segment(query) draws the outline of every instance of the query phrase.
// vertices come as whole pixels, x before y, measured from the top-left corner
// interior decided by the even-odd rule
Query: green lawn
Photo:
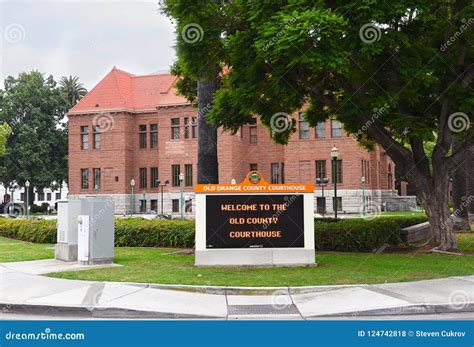
[[[194,268],[194,256],[188,254],[172,253],[179,250],[171,249],[141,248],[116,248],[115,262],[124,266],[120,267],[49,274],[53,277],[75,279],[105,281],[208,285],[251,286],[291,286],[336,284],[376,283],[410,281],[445,277],[459,275],[474,275],[474,253],[462,256],[438,254],[382,254],[378,255],[355,253],[317,253],[318,267],[297,268]],[[4,238],[0,238],[0,262],[53,258],[52,245],[34,244]],[[474,234],[458,234],[459,248],[465,251],[474,252]]]
[[[426,215],[424,211],[396,211],[392,212],[381,212],[380,215],[381,217],[394,216],[406,217],[413,216],[424,216]]]
[[[459,275],[474,275],[474,255],[466,255],[422,254],[418,255],[408,254],[383,254],[379,255],[347,253],[317,253],[318,266],[306,268],[199,268],[193,267],[194,259],[192,255],[170,254],[176,250],[168,249],[130,248],[117,248],[115,261],[123,267],[51,274],[52,277],[89,280],[135,282],[174,284],[247,286],[293,286],[335,284],[376,283],[409,281],[438,278]],[[460,248],[467,251],[474,250],[474,234],[461,234],[459,238]]]
[[[46,259],[54,257],[54,245],[48,244],[36,244],[0,237],[0,262],[10,262],[31,260]]]

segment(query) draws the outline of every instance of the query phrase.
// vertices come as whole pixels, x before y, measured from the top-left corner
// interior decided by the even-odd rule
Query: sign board
[[[315,263],[314,248],[314,186],[309,184],[267,184],[258,172],[252,170],[241,184],[213,184],[196,186],[196,265],[306,265]]]

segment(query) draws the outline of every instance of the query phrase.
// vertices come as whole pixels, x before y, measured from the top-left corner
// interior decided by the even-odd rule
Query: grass
[[[54,257],[54,245],[48,244],[37,244],[20,241],[2,237],[0,237],[0,262],[9,262],[22,261],[44,259],[49,259]]]
[[[458,237],[459,249],[471,253],[462,256],[438,254],[411,254],[391,253],[387,254],[341,253],[317,252],[318,267],[298,268],[194,268],[194,255],[175,253],[178,249],[138,248],[116,248],[115,262],[124,266],[121,267],[55,273],[48,276],[59,278],[104,281],[207,285],[250,286],[294,286],[313,285],[400,282],[439,278],[460,275],[474,275],[474,238],[474,234],[460,233]],[[34,244],[0,237],[0,262],[4,262],[52,258],[54,254],[53,245],[45,244]]]
[[[460,275],[474,275],[474,255],[414,254],[383,254],[341,253],[317,253],[318,267],[296,268],[195,268],[193,255],[177,254],[172,249],[132,248],[117,248],[115,260],[121,267],[49,274],[50,276],[60,278],[105,281],[137,282],[171,284],[247,286],[299,286],[310,285],[400,282],[439,278]],[[467,251],[474,250],[474,234],[460,234],[459,241],[460,249]]]
[[[402,217],[419,216],[424,216],[426,215],[424,211],[399,211],[389,212],[385,211],[387,212],[381,212],[380,215],[381,217],[398,216]]]

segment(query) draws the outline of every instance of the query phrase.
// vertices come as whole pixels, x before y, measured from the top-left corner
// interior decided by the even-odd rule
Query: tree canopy
[[[473,57],[473,7],[471,1],[384,1],[370,0],[348,1],[320,1],[300,0],[278,1],[236,0],[230,7],[232,24],[220,28],[225,32],[221,37],[225,51],[222,63],[230,68],[222,80],[222,86],[216,93],[210,115],[213,122],[233,131],[249,121],[253,115],[259,115],[263,123],[270,128],[275,141],[285,144],[295,129],[295,121],[290,115],[299,110],[304,110],[303,116],[313,125],[328,118],[336,118],[343,122],[345,129],[367,147],[377,142],[394,161],[402,175],[415,189],[430,218],[435,242],[445,249],[455,247],[455,240],[449,220],[449,210],[447,206],[448,180],[450,172],[464,160],[472,149],[473,130],[470,126],[474,101],[471,82],[474,76]],[[432,155],[428,157],[423,146],[425,141],[435,141]],[[461,141],[461,145],[453,152],[452,144],[454,136]]]
[[[28,179],[37,189],[51,186],[54,182],[59,183],[67,179],[67,131],[63,120],[70,104],[63,96],[52,76],[44,77],[39,71],[23,72],[17,77],[9,76],[5,81],[5,89],[0,91],[0,122],[8,124],[12,131],[7,141],[6,152],[4,156],[0,158],[1,167],[0,172],[0,181],[7,186],[15,182],[21,185]]]

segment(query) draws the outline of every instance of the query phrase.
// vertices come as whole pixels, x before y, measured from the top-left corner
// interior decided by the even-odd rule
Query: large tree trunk
[[[469,160],[465,160],[465,161],[455,168],[452,177],[452,189],[454,210],[453,212],[454,230],[470,231],[470,226],[468,212],[468,179],[467,168]],[[453,150],[457,150],[459,148],[460,144],[459,140],[454,139],[453,144]]]
[[[206,116],[211,107],[216,87],[216,83],[212,81],[200,80],[198,83],[198,162],[198,184],[215,184],[219,183],[218,172],[217,141],[217,127],[214,126],[208,123]]]
[[[435,180],[435,183],[429,187],[425,188],[420,195],[422,196],[422,204],[425,209],[432,232],[432,242],[436,245],[438,250],[455,250],[457,247],[457,243],[453,226],[453,222],[448,204],[448,191],[449,183],[447,174],[446,173],[444,179]]]

